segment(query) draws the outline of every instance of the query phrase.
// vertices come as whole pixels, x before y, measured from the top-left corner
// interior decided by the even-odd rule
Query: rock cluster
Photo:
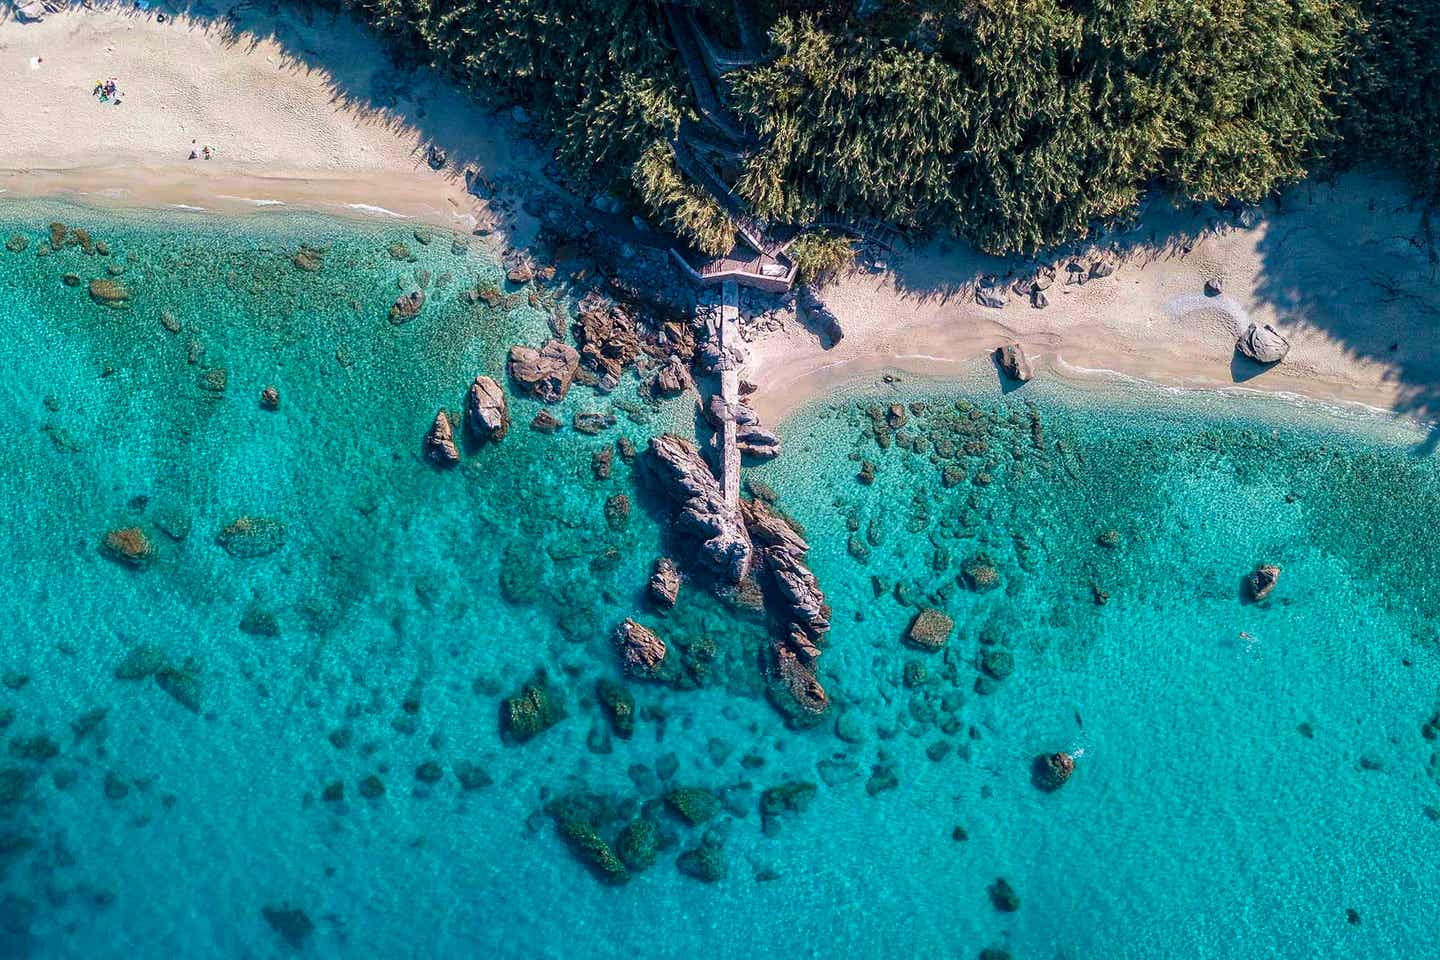
[[[667,495],[676,511],[675,524],[678,533],[699,542],[699,559],[705,568],[724,583],[737,585],[749,572],[752,556],[752,547],[741,512],[727,503],[719,483],[693,443],[676,435],[667,433],[649,440],[648,463],[659,486]]]
[[[510,376],[533,396],[547,403],[556,403],[564,399],[574,379],[579,362],[579,353],[567,344],[551,339],[538,349],[526,346],[514,346],[510,348],[508,365]]]
[[[592,293],[582,301],[577,310],[577,319],[573,325],[574,338],[580,346],[580,360],[601,376],[601,386],[611,390],[617,384],[626,367],[634,363],[642,349],[634,318],[626,309]]]

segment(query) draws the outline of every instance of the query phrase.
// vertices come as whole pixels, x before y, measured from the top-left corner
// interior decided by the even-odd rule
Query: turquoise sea
[[[690,398],[647,405],[631,377],[608,397],[578,385],[558,411],[567,427],[551,437],[528,429],[539,403],[513,398],[511,435],[440,471],[420,458],[420,440],[438,409],[456,409],[476,373],[503,379],[506,347],[546,338],[555,287],[533,304],[484,253],[403,227],[294,217],[225,221],[17,203],[0,206],[0,239],[23,235],[25,249],[0,253],[0,531],[0,957],[527,957],[710,956],[1040,958],[1422,958],[1440,955],[1440,758],[1440,632],[1440,471],[1407,427],[1277,400],[1040,382],[1003,394],[987,368],[954,383],[875,382],[804,410],[782,425],[787,454],[752,473],[804,529],[835,620],[820,666],[833,706],[820,726],[792,731],[763,695],[764,618],[687,582],[676,610],[662,616],[643,600],[652,560],[667,548],[664,511],[618,454],[609,479],[595,479],[592,455],[619,439],[694,428]],[[652,823],[659,855],[622,885],[605,884],[571,853],[545,808],[560,798],[592,818],[596,836],[613,847],[626,823]],[[687,653],[693,690],[623,681],[610,637],[632,615]],[[564,719],[523,745],[502,742],[499,707],[540,669]],[[900,640],[919,608],[945,610],[957,626],[943,652],[921,652]],[[634,737],[616,736],[596,698],[600,679],[622,682],[636,700]],[[1060,749],[1078,757],[1071,781],[1051,794],[1031,784],[1031,759]],[[129,527],[149,537],[154,559],[135,569],[101,551],[106,532]],[[72,246],[40,257],[52,219],[85,228],[109,255]],[[1248,603],[1241,579],[1263,562],[1284,568],[1270,598]],[[421,282],[430,296],[415,322],[388,323],[390,301]],[[129,288],[124,310],[94,303],[85,284],[105,276]],[[677,787],[687,794],[713,818],[691,827],[661,800]],[[617,426],[587,437],[567,426],[580,411],[616,412]],[[258,533],[228,552],[221,531],[245,516]],[[606,500],[619,493],[633,501],[628,524],[607,523]],[[790,784],[794,809],[764,808],[764,790]],[[456,296],[490,284],[508,297],[493,306]],[[318,252],[319,271],[296,268],[301,246]],[[994,568],[995,587],[975,590],[979,565]],[[278,387],[279,410],[260,406],[264,386]],[[1002,877],[1019,908],[997,910]],[[875,430],[894,403],[905,424]]]

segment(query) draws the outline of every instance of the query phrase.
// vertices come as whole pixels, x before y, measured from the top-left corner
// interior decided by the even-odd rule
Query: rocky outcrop
[[[1070,754],[1063,752],[1043,754],[1035,758],[1032,765],[1032,781],[1036,788],[1046,792],[1053,792],[1065,784],[1075,769],[1075,761]]]
[[[436,415],[422,443],[422,448],[425,458],[432,463],[443,466],[453,465],[460,460],[460,454],[454,439],[453,427],[447,413],[442,409]]]
[[[669,608],[676,604],[681,583],[680,571],[674,562],[668,557],[661,557],[656,560],[653,572],[648,584],[649,595],[653,602],[660,607]]]
[[[1032,380],[1033,372],[1028,358],[1018,343],[1013,343],[1002,346],[996,350],[996,359],[1001,368],[1008,377],[1015,381],[1023,383]]]
[[[667,398],[678,396],[693,384],[687,365],[677,356],[671,355],[658,369],[651,383],[651,391],[654,395]]]
[[[628,618],[617,629],[616,640],[625,669],[631,675],[640,679],[656,679],[661,676],[668,650],[665,643],[655,632]]]
[[[1270,595],[1277,583],[1281,572],[1280,566],[1272,565],[1262,565],[1247,577],[1247,586],[1251,599],[1258,601],[1263,600]]]
[[[829,700],[814,671],[825,635],[830,627],[831,610],[817,581],[803,561],[809,545],[789,521],[762,501],[742,501],[742,511],[750,536],[767,575],[764,581],[770,604],[784,626],[771,643],[772,699],[780,710],[797,723],[812,723],[825,712]]]
[[[735,584],[744,579],[751,566],[752,547],[741,512],[727,503],[719,483],[693,443],[676,435],[667,433],[649,440],[648,459],[652,474],[676,508],[675,527],[679,533],[699,542],[699,561],[723,583]]]
[[[575,340],[580,346],[579,356],[584,364],[593,369],[613,387],[618,382],[626,367],[633,363],[641,352],[641,345],[634,319],[626,309],[592,293],[582,301],[577,310],[577,319],[573,326]]]
[[[579,362],[579,354],[575,349],[557,340],[549,340],[539,350],[526,346],[511,346],[508,363],[510,376],[533,396],[547,403],[557,403],[564,399],[573,381]]]
[[[1269,325],[1260,326],[1252,322],[1237,342],[1237,349],[1246,356],[1260,363],[1266,364],[1277,363],[1285,358],[1290,347],[1290,341]]]
[[[401,296],[395,300],[389,312],[389,319],[392,324],[399,325],[414,319],[419,313],[423,307],[426,299],[423,291],[417,289]]]
[[[472,435],[481,442],[502,440],[506,435],[511,424],[506,397],[500,385],[490,377],[481,375],[475,377],[466,397],[466,425]]]

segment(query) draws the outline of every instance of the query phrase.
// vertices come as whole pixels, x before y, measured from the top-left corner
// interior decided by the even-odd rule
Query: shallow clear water
[[[0,956],[496,956],[728,955],[976,956],[990,945],[1023,957],[1433,957],[1440,773],[1421,728],[1440,704],[1436,633],[1440,475],[1406,430],[1272,402],[1036,383],[1003,397],[991,383],[875,385],[787,422],[785,458],[754,471],[805,530],[836,621],[820,666],[834,705],[824,725],[792,732],[765,700],[756,659],[765,624],[688,584],[677,611],[661,618],[642,601],[651,562],[664,547],[662,515],[618,456],[612,479],[594,480],[590,456],[602,445],[692,423],[687,399],[651,409],[629,383],[609,398],[577,386],[561,412],[616,409],[620,425],[597,438],[529,431],[537,403],[514,401],[512,434],[442,473],[420,460],[419,441],[438,408],[455,409],[475,373],[500,375],[507,346],[544,338],[550,306],[464,304],[455,291],[502,280],[495,262],[405,230],[319,220],[123,220],[69,207],[0,207],[0,235],[26,234],[26,251],[0,254],[0,414],[10,426],[0,466],[3,763],[0,773]],[[704,832],[658,814],[676,844],[623,887],[604,886],[570,855],[542,807],[578,789],[617,805],[654,800],[667,784],[720,789],[725,880],[705,885],[675,868]],[[632,614],[676,641],[714,640],[718,655],[698,691],[629,684],[640,706],[634,739],[612,738],[592,692],[598,677],[620,678],[609,634]],[[501,744],[498,704],[542,666],[569,716],[525,745]],[[899,434],[988,445],[955,461],[875,443],[867,407],[915,401]],[[284,524],[284,545],[265,557],[235,558],[215,542],[225,524],[248,514]],[[899,641],[918,606],[934,603],[958,623],[944,653],[920,653]],[[194,713],[155,680],[115,676],[136,649],[152,649],[197,695]],[[762,830],[760,791],[793,779],[819,784],[810,806]],[[112,253],[35,255],[51,218],[84,224]],[[158,553],[146,570],[127,569],[97,548],[108,529],[144,528]],[[1080,756],[1072,781],[1051,795],[1030,784],[1031,757],[1062,748]],[[384,311],[419,268],[431,272],[432,296],[417,321],[395,327]],[[99,277],[119,262],[132,306],[107,310],[60,276]],[[1015,672],[985,695],[974,690],[980,650],[1009,650]],[[1240,578],[1263,561],[1284,567],[1270,600],[1244,603]],[[982,553],[998,571],[999,587],[978,593],[956,579]],[[265,909],[300,909],[313,927],[289,946]],[[297,271],[290,259],[302,242],[327,248],[320,273]],[[606,524],[605,501],[622,492],[636,505],[623,531]],[[1002,876],[1020,897],[1018,911],[998,913],[986,892]],[[876,483],[859,484],[854,456],[876,463]],[[278,412],[257,402],[267,383],[282,394]],[[461,789],[459,769],[484,770],[476,788]],[[941,469],[957,462],[966,476],[947,488]],[[417,259],[402,263],[386,247],[399,240]],[[200,383],[223,367],[223,393]],[[373,774],[384,795],[360,793]]]

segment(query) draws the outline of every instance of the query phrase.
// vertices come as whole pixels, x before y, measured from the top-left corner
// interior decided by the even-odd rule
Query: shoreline
[[[953,384],[975,377],[995,348],[1014,339],[1026,344],[1038,378],[1056,378],[1074,390],[1099,389],[1129,380],[1145,388],[1193,394],[1298,401],[1336,415],[1374,417],[1427,432],[1440,420],[1440,410],[1406,408],[1400,384],[1391,378],[1358,378],[1353,365],[1317,380],[1313,366],[1286,361],[1252,380],[1236,382],[1217,375],[1211,346],[1194,337],[1167,338],[1164,351],[1128,352],[1102,346],[1118,330],[1085,325],[1069,330],[1033,331],[999,322],[1006,311],[986,310],[968,330],[956,331],[952,324],[897,326],[882,344],[873,325],[858,331],[864,349],[824,350],[817,341],[800,342],[784,333],[754,342],[746,374],[762,378],[752,403],[766,421],[778,425],[831,396],[856,392],[888,373]],[[54,202],[95,211],[103,216],[162,215],[184,224],[198,216],[257,221],[292,216],[360,223],[424,226],[470,234],[477,219],[435,189],[435,178],[387,171],[344,177],[303,170],[255,172],[226,171],[218,176],[201,176],[177,164],[172,168],[78,168],[37,171],[0,169],[0,203],[35,204]],[[841,280],[836,286],[842,294],[878,279],[861,273]],[[1122,267],[1121,276],[1140,284],[1146,268]],[[883,348],[902,334],[910,339],[902,353]],[[983,309],[947,299],[940,306],[953,311]],[[497,233],[474,238],[489,246],[507,242]],[[893,274],[878,278],[881,289],[892,285]],[[891,293],[897,307],[907,302],[903,296]]]

